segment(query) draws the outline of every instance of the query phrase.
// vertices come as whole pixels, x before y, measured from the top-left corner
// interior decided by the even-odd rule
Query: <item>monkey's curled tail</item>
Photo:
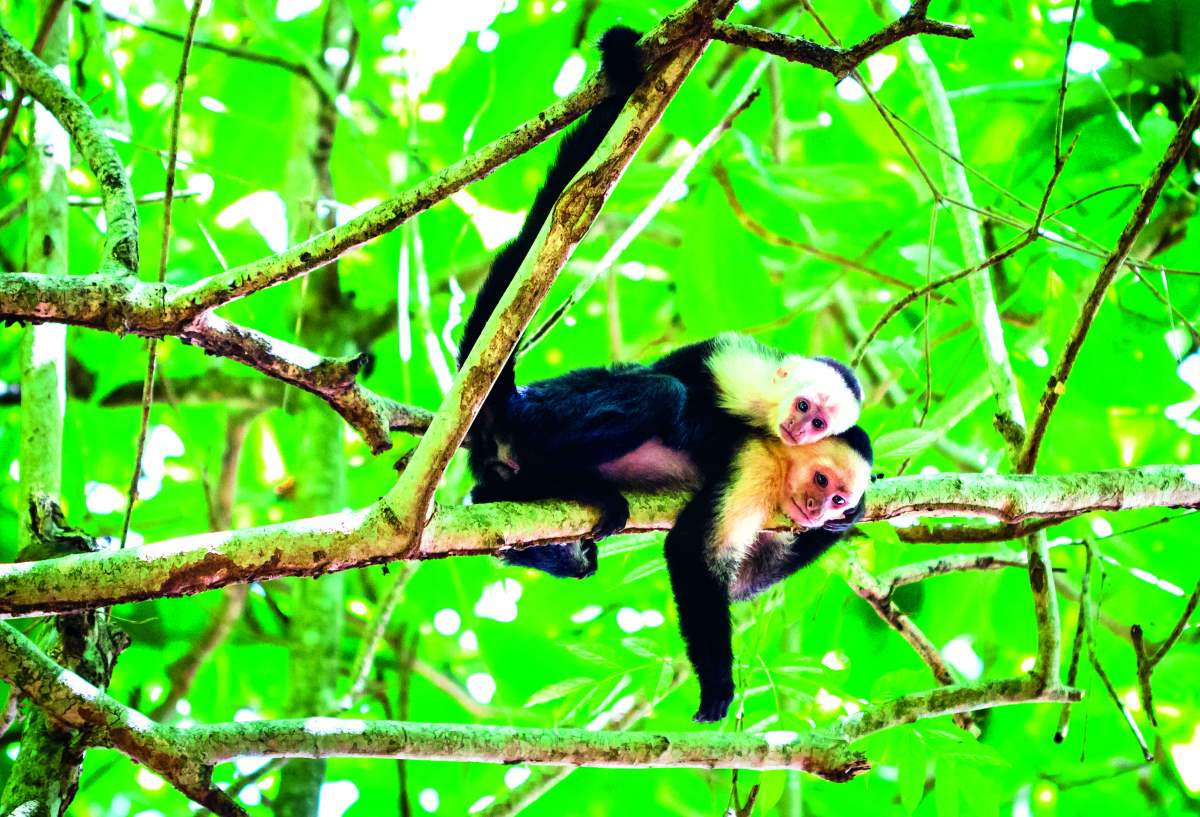
[[[556,201],[572,179],[595,152],[644,75],[642,57],[637,46],[641,34],[627,27],[614,27],[603,34],[598,44],[602,66],[611,94],[588,113],[585,119],[564,137],[555,160],[548,171],[546,181],[536,196],[518,236],[498,253],[484,282],[465,326],[458,361],[460,369],[483,329],[549,216]],[[498,376],[476,424],[494,415],[495,408],[504,404],[515,389],[515,362],[511,357]]]

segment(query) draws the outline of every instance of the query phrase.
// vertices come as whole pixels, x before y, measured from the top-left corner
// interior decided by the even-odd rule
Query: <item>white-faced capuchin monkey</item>
[[[586,577],[596,570],[595,540],[624,529],[629,510],[621,489],[699,489],[667,540],[667,556],[685,638],[701,679],[703,702],[697,720],[723,718],[732,692],[728,615],[729,594],[763,588],[812,560],[861,515],[860,462],[870,462],[870,441],[856,425],[864,393],[852,370],[835,360],[790,355],[733,333],[681,348],[654,363],[578,369],[517,388],[513,360],[506,362],[467,437],[476,502],[570,499],[598,508],[599,522],[583,542],[506,550],[501,559],[566,577]],[[611,93],[567,135],[517,238],[498,253],[465,325],[459,361],[462,365],[564,189],[592,155],[644,76],[637,32],[619,26],[600,38],[601,64]],[[757,552],[753,541],[735,545],[741,561],[708,556],[733,550],[709,545],[723,524],[744,527],[752,514],[741,509],[718,517],[716,499],[748,492],[752,485],[762,489],[757,501],[787,513],[810,530],[770,558]],[[737,462],[774,462],[790,475],[805,471],[808,455],[855,452],[830,459],[811,480],[829,480],[820,493],[791,493],[791,505],[784,501],[783,486],[742,474]],[[715,616],[715,630],[704,636],[703,622]],[[680,582],[697,575],[694,585],[681,588]],[[733,506],[747,508],[754,503],[740,499]],[[820,509],[808,506],[822,496]]]

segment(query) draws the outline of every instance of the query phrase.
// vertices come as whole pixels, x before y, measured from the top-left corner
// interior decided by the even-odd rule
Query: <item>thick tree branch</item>
[[[138,266],[138,218],[133,193],[123,166],[112,144],[89,107],[68,87],[57,78],[51,69],[13,38],[5,28],[0,27],[0,68],[7,73],[30,95],[54,115],[68,132],[97,180],[105,200],[106,232],[104,261],[100,272],[115,274],[136,273]]]
[[[236,531],[201,534],[114,552],[75,555],[44,561],[0,565],[0,617],[76,611],[126,601],[187,595],[226,585],[287,576],[310,576],[390,561],[492,553],[502,548],[580,539],[597,521],[594,510],[564,500],[535,503],[499,503],[438,509],[415,550],[380,506]],[[937,516],[979,516],[1010,521],[1042,516],[1064,519],[1096,510],[1117,510],[1167,506],[1200,507],[1200,480],[1196,466],[1161,466],[1049,476],[1010,476],[973,474],[902,477],[875,482],[869,495],[868,522],[918,514]],[[686,499],[684,494],[631,494],[629,532],[668,530]],[[780,516],[778,530],[789,526]]]
[[[185,754],[176,730],[157,724],[139,712],[123,705],[80,676],[58,665],[21,633],[6,623],[0,623],[0,676],[19,689],[47,715],[62,726],[83,732],[91,743],[115,748],[161,775],[189,797],[220,815],[241,817],[245,812],[219,789],[211,785],[211,769]]]

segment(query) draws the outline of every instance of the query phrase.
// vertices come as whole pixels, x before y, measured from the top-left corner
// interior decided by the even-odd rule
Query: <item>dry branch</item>
[[[839,80],[847,76],[869,57],[886,47],[908,37],[920,34],[930,34],[970,40],[974,35],[969,27],[927,19],[926,14],[927,3],[914,3],[908,12],[899,19],[850,48],[843,48],[823,46],[805,38],[791,36],[752,26],[732,24],[722,21],[713,21],[712,38],[732,44],[759,50],[829,72]]]

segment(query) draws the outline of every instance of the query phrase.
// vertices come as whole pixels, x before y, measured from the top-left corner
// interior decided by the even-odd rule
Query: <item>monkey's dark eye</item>
[[[799,399],[796,403],[797,409],[802,413],[806,413],[809,409],[809,403],[803,399]]]
[[[846,504],[846,499],[839,495],[833,497],[833,504],[838,507],[842,506]]]
[[[812,422],[812,428],[819,430],[825,428],[825,422],[819,418],[815,418]]]
[[[828,486],[828,478],[824,474],[820,472],[816,472],[815,477],[815,481],[817,485],[823,488]]]

